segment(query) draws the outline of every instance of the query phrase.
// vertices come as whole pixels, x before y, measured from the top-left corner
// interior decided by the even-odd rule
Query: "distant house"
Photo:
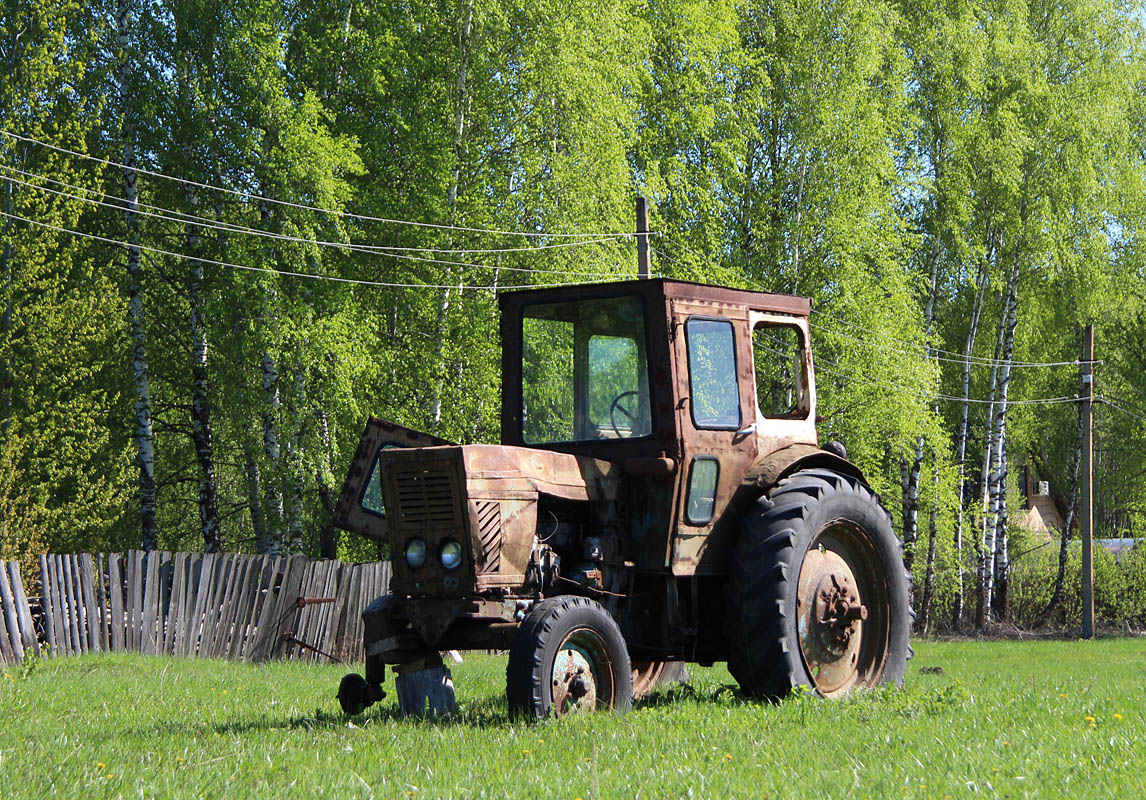
[[[1055,498],[1051,493],[1049,481],[1041,480],[1029,465],[1024,466],[1020,474],[1020,489],[1024,494],[1026,499],[1025,508],[1014,515],[1015,523],[1038,535],[1045,537],[1057,536],[1063,527],[1063,517]]]
[[[1058,538],[1063,527],[1063,515],[1059,509],[1067,504],[1064,497],[1052,495],[1049,481],[1040,480],[1036,472],[1029,465],[1024,467],[1020,474],[1020,490],[1026,497],[1025,507],[1014,514],[1015,524],[1024,528],[1041,538]],[[1132,538],[1113,538],[1109,539],[1095,539],[1094,544],[1101,547],[1116,556],[1134,547],[1140,540]],[[1077,519],[1072,527],[1078,526]]]

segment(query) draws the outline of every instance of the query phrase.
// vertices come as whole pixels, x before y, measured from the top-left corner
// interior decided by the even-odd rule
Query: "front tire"
[[[725,633],[729,648],[729,669],[747,695],[779,700],[795,687],[806,686],[827,697],[842,696],[854,688],[901,682],[910,653],[909,638],[912,616],[901,544],[892,530],[890,516],[866,485],[852,477],[822,468],[799,472],[781,481],[767,496],[760,499],[744,519],[730,566]]]
[[[577,596],[560,596],[541,601],[534,606],[521,624],[510,652],[507,670],[507,691],[510,715],[516,718],[540,719],[607,708],[623,714],[631,708],[633,699],[631,662],[622,635],[616,623],[602,606],[590,599]]]

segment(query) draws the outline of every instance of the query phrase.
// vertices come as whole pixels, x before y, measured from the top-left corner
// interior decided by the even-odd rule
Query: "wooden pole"
[[[645,279],[650,277],[648,237],[648,202],[646,197],[638,196],[636,202],[637,231],[638,265],[638,278]]]
[[[1094,638],[1093,557],[1093,404],[1094,325],[1090,324],[1085,327],[1081,381],[1080,401],[1082,405],[1083,427],[1081,486],[1081,506],[1080,523],[1082,539],[1082,616],[1083,638]]]

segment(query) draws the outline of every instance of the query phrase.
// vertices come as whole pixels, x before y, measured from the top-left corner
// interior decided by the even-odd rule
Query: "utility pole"
[[[648,223],[648,202],[646,197],[638,196],[636,202],[638,264],[638,278],[645,279],[650,277],[648,237],[649,228]]]
[[[1081,484],[1081,506],[1080,523],[1082,539],[1082,616],[1083,638],[1094,638],[1093,559],[1093,407],[1094,387],[1093,383],[1094,349],[1094,324],[1088,324],[1085,329],[1081,375],[1080,401],[1082,405],[1083,425]]]

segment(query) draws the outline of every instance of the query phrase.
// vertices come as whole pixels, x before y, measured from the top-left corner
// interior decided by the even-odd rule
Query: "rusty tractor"
[[[815,381],[809,342],[809,299],[657,279],[503,293],[500,297],[502,361],[501,445],[458,445],[378,419],[369,420],[336,508],[336,524],[389,545],[391,589],[364,610],[365,675],[346,675],[337,695],[345,712],[356,713],[381,698],[386,665],[392,666],[402,714],[448,713],[454,706],[451,678],[438,653],[449,650],[508,650],[507,691],[510,714],[534,719],[601,707],[624,711],[659,682],[680,674],[682,664],[724,661],[746,695],[777,699],[802,686],[828,698],[883,683],[901,682],[909,652],[909,583],[889,514],[840,445],[817,446]]]

